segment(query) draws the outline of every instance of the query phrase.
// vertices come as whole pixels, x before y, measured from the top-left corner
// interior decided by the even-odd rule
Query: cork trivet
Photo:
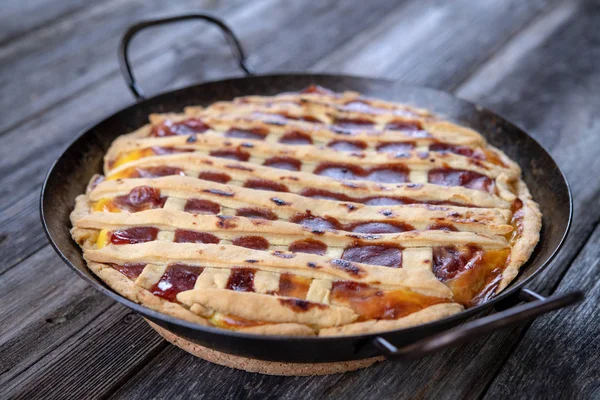
[[[146,320],[152,328],[156,330],[166,340],[187,352],[212,363],[249,372],[271,375],[292,376],[303,376],[324,375],[340,373],[346,372],[368,367],[379,361],[383,361],[384,357],[377,357],[351,361],[324,363],[288,363],[258,360],[224,353],[193,343],[176,335],[169,331],[147,320]]]

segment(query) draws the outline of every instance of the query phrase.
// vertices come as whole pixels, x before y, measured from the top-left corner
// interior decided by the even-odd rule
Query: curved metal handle
[[[524,289],[521,296],[527,303],[469,322],[447,331],[429,337],[407,346],[399,349],[382,337],[376,337],[373,342],[374,346],[382,351],[383,355],[392,360],[406,360],[419,358],[434,352],[469,341],[474,338],[494,331],[498,329],[514,325],[534,318],[548,312],[571,305],[582,300],[584,296],[580,291],[557,295],[545,298],[534,292]]]
[[[191,13],[182,15],[164,18],[141,21],[132,26],[127,30],[122,38],[119,49],[119,61],[121,72],[129,88],[138,101],[144,99],[143,92],[136,82],[131,66],[128,55],[128,50],[131,39],[140,31],[149,27],[187,20],[198,19],[204,20],[212,23],[218,26],[224,34],[231,48],[233,55],[236,59],[240,67],[246,74],[250,75],[254,74],[248,65],[244,51],[238,39],[229,27],[219,19],[207,13]]]

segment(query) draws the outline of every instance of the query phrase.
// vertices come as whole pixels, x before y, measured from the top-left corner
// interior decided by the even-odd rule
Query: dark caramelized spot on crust
[[[410,152],[415,146],[415,142],[384,142],[377,145],[376,149],[378,152],[395,153],[396,156],[409,156]]]
[[[161,197],[159,189],[154,188],[147,186],[139,186],[132,189],[129,194],[115,197],[113,201],[117,206],[130,212],[136,212],[149,209],[162,208],[166,200],[166,197]]]
[[[212,194],[224,197],[234,197],[235,195],[235,193],[223,191],[218,189],[204,189],[203,192]]]
[[[263,165],[275,168],[294,171],[299,171],[302,163],[298,160],[290,157],[272,157],[264,161]]]
[[[327,305],[307,301],[303,300],[293,299],[285,299],[281,298],[277,300],[283,305],[297,312],[306,312],[313,308],[326,309]]]
[[[152,241],[156,239],[159,229],[154,227],[133,227],[128,229],[120,230],[116,230],[111,232],[110,237],[110,242],[115,245],[130,244],[142,243]]]
[[[410,136],[423,138],[424,137],[431,137],[431,134],[424,130],[421,123],[418,121],[395,120],[386,124],[385,129],[393,131],[400,131],[404,134]]]
[[[327,146],[331,148],[339,151],[350,152],[357,152],[366,149],[367,145],[364,141],[345,141],[337,140],[335,141],[331,141]]]
[[[150,166],[152,167],[136,168],[134,174],[131,174],[130,177],[149,178],[153,178],[165,176],[178,175],[185,176],[185,174],[181,168],[165,166]]]
[[[278,206],[287,206],[291,204],[291,203],[285,201],[281,199],[276,197],[273,197],[269,199]]]
[[[211,214],[215,215],[220,213],[220,205],[214,202],[208,200],[193,198],[187,200],[183,211],[196,214]]]
[[[268,240],[262,237],[256,236],[242,236],[232,240],[232,245],[258,250],[266,250],[269,248],[270,244]]]
[[[174,122],[170,120],[166,120],[160,124],[153,127],[150,135],[156,137],[161,137],[177,135],[190,135],[196,133],[202,133],[211,128],[200,120],[195,118],[190,118],[185,120],[177,122]]]
[[[143,263],[133,263],[119,264],[109,263],[110,267],[118,271],[130,279],[135,280],[140,275],[147,264]]]
[[[428,181],[431,183],[446,186],[461,186],[472,189],[490,192],[493,192],[495,185],[492,179],[482,174],[473,171],[449,169],[450,168],[441,168],[439,169],[434,169],[429,171],[428,176]]]
[[[299,240],[292,242],[288,248],[289,251],[300,253],[307,253],[311,254],[324,255],[327,250],[327,245],[320,241],[308,238],[310,239]]]
[[[360,132],[375,132],[374,127],[375,123],[371,120],[365,119],[358,119],[339,118],[335,119],[331,128],[334,132],[344,134],[352,134]]]
[[[307,145],[313,143],[311,136],[305,133],[297,131],[292,131],[284,134],[279,140],[280,144],[281,143],[292,145]]]
[[[264,140],[265,136],[269,134],[269,132],[267,129],[258,127],[256,128],[248,129],[234,128],[236,127],[230,129],[225,133],[225,137],[245,139],[258,140]]]
[[[343,270],[349,274],[355,276],[360,276],[365,274],[364,269],[353,263],[347,260],[339,259],[334,259],[329,262],[334,267]]]
[[[300,299],[305,299],[309,289],[312,279],[310,278],[295,275],[288,273],[282,273],[280,276],[279,287],[277,295],[285,297],[292,297]]]
[[[400,268],[402,265],[402,255],[401,248],[393,245],[355,245],[344,250],[341,258],[344,260],[367,264],[385,266],[395,268]]]
[[[446,223],[436,223],[438,224],[433,224],[427,227],[428,230],[439,230],[451,232],[455,232],[459,230],[454,226],[450,224]]]
[[[177,263],[168,266],[160,280],[150,290],[153,294],[172,302],[176,302],[176,295],[181,292],[193,289],[194,286],[198,277],[203,270],[203,268],[184,264]]]
[[[218,222],[217,220],[216,226],[223,229],[233,229],[237,227],[237,225],[234,220],[233,217],[223,215],[219,215],[217,216]]]
[[[211,156],[235,160],[240,161],[246,161],[250,158],[250,154],[246,152],[242,151],[238,149],[223,149],[219,150],[214,150],[209,153]]]
[[[409,171],[406,166],[399,164],[364,169],[356,165],[348,164],[326,163],[320,163],[313,172],[318,175],[330,177],[339,180],[366,180],[383,183],[402,183],[407,181]]]
[[[407,231],[411,231],[415,229],[412,225],[406,223],[398,222],[390,221],[392,222],[382,222],[372,221],[370,222],[361,222],[351,225],[347,230],[358,233],[373,234],[379,234],[398,233]]]
[[[299,224],[310,229],[317,230],[332,230],[339,229],[341,226],[339,222],[336,219],[329,217],[322,218],[322,217],[315,216],[309,213],[302,214],[298,214],[293,216],[289,221],[293,223]]]
[[[194,243],[217,244],[220,242],[220,239],[216,236],[210,233],[204,232],[200,232],[188,230],[180,229],[175,230],[174,242],[179,243]]]
[[[358,321],[363,321],[377,319],[398,319],[433,305],[448,302],[446,299],[427,296],[408,290],[401,290],[386,291],[360,283],[347,281],[334,281],[330,294],[331,304],[346,306],[352,308],[359,316]]]
[[[283,184],[263,179],[250,179],[244,183],[244,187],[259,190],[271,191],[282,192],[289,192],[288,188]]]
[[[199,174],[198,178],[204,180],[211,181],[224,184],[230,181],[232,179],[231,178],[228,174],[217,172],[204,171]]]
[[[233,268],[230,273],[228,281],[226,285],[226,289],[243,292],[255,292],[254,283],[254,279],[256,270],[247,268]]]
[[[246,208],[241,208],[237,210],[236,215],[239,216],[249,218],[253,218],[269,220],[277,220],[278,218],[276,214],[272,210],[249,207]]]

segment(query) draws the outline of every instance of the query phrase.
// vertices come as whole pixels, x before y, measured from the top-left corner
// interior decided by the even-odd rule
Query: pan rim
[[[498,113],[471,101],[447,92],[423,86],[413,85],[387,79],[355,75],[319,73],[318,74],[293,72],[255,75],[247,77],[234,77],[211,80],[156,94],[141,101],[125,107],[83,129],[64,148],[48,170],[41,188],[39,206],[41,222],[46,236],[52,247],[66,265],[95,289],[143,316],[169,325],[176,325],[192,331],[198,331],[249,340],[284,342],[299,342],[353,340],[369,340],[379,336],[403,335],[437,325],[446,324],[455,325],[473,315],[489,308],[516,294],[524,286],[540,275],[552,262],[562,248],[570,231],[573,217],[573,198],[571,188],[564,172],[545,147],[523,129],[511,122]],[[156,311],[134,302],[115,292],[97,277],[90,278],[77,268],[62,251],[50,232],[44,211],[48,183],[57,165],[72,146],[99,125],[116,115],[132,108],[141,106],[163,96],[172,96],[206,84],[221,84],[229,82],[270,78],[295,78],[293,77],[330,78],[369,81],[420,90],[424,89],[443,96],[448,96],[483,111],[516,128],[543,151],[554,162],[567,190],[569,212],[566,226],[558,244],[544,262],[529,276],[519,283],[513,281],[505,290],[484,303],[447,317],[411,327],[393,330],[360,334],[327,337],[311,336],[306,337],[245,333],[197,324]],[[529,259],[521,268],[528,264]]]

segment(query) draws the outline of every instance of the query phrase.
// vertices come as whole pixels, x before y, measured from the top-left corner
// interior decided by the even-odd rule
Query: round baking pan
[[[176,17],[141,22],[130,28],[124,37],[120,51],[120,62],[126,81],[139,102],[114,114],[79,134],[52,166],[43,185],[40,204],[42,222],[50,243],[69,267],[100,292],[140,314],[154,323],[192,342],[226,353],[262,360],[301,363],[329,362],[355,360],[384,355],[392,359],[414,358],[471,339],[476,336],[530,319],[549,311],[569,305],[581,299],[583,293],[575,292],[545,298],[523,287],[548,265],[563,244],[569,229],[572,215],[572,199],[568,183],[556,163],[542,146],[521,129],[491,111],[443,92],[380,79],[338,75],[314,74],[283,74],[252,76],[204,83],[165,93],[145,99],[134,78],[127,56],[128,42],[139,31],[150,26],[190,19],[200,19],[217,24],[224,32],[242,69],[250,74],[242,48],[230,29],[214,17],[200,12]],[[189,105],[206,105],[244,95],[270,95],[301,90],[314,83],[335,91],[354,90],[364,95],[426,108],[445,118],[478,131],[493,145],[499,148],[522,167],[524,179],[544,215],[540,241],[528,262],[522,266],[518,277],[501,293],[485,303],[440,320],[404,329],[363,335],[332,337],[301,337],[263,336],[198,325],[160,313],[128,300],[110,289],[87,268],[80,247],[71,239],[69,215],[74,207],[74,198],[84,192],[93,174],[102,173],[102,160],[112,141],[120,135],[135,130],[146,123],[150,113],[179,112]],[[477,315],[493,307],[497,312],[460,324]]]

